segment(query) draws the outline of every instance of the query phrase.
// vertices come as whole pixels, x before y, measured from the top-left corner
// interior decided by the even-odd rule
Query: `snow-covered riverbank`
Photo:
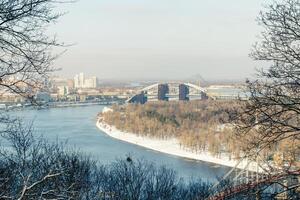
[[[231,159],[227,156],[222,156],[222,158],[215,157],[208,152],[197,153],[189,151],[185,149],[181,148],[181,147],[177,139],[173,139],[163,140],[146,137],[139,136],[133,133],[122,132],[114,127],[109,125],[105,123],[100,119],[98,119],[96,126],[102,131],[111,137],[120,140],[137,145],[154,150],[160,152],[181,157],[208,162],[220,165],[231,167],[236,167],[240,169],[244,169],[247,165],[246,159],[240,162],[237,160]],[[250,163],[247,168],[251,171],[257,171],[257,165],[254,163]],[[105,112],[110,111],[109,108],[106,108],[102,111]]]

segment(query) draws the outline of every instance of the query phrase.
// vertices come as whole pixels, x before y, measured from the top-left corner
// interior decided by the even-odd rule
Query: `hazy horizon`
[[[265,1],[258,0],[246,1],[233,0],[222,2],[215,0],[208,1],[198,0],[183,1],[179,0],[167,0],[163,1],[155,0],[82,0],[75,3],[63,5],[63,11],[69,12],[59,19],[58,23],[50,27],[50,32],[57,34],[59,41],[74,45],[68,48],[67,52],[55,62],[55,67],[64,69],[56,74],[70,77],[81,72],[90,75],[94,75],[102,79],[125,80],[186,79],[199,73],[205,80],[243,80],[255,73],[254,69],[259,66],[248,57],[252,46],[255,42],[260,29],[255,20]]]

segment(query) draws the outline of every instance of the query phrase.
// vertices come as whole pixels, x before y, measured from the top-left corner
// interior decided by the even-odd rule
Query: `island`
[[[240,153],[240,142],[232,140],[233,126],[230,122],[236,116],[239,106],[235,101],[223,101],[219,102],[213,101],[195,101],[191,102],[150,102],[144,105],[136,104],[131,104],[120,106],[105,107],[102,112],[98,114],[97,127],[111,137],[123,141],[163,153],[186,158],[208,162],[220,165],[242,169],[246,168],[250,171],[257,172],[259,169],[256,163],[243,159]]]

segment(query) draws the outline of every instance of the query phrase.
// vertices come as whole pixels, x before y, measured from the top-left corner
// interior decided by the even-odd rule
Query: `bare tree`
[[[51,64],[55,57],[51,53],[52,47],[58,46],[62,45],[56,41],[55,37],[51,38],[45,33],[49,24],[54,22],[62,15],[54,12],[54,6],[60,1],[46,0],[0,0],[0,89],[3,93],[10,92],[19,94],[28,98],[32,98],[32,94],[36,88],[41,87],[49,74],[49,72],[53,71]]]
[[[97,182],[100,189],[100,199],[114,199],[119,200],[123,199],[142,200],[150,200],[154,199],[167,200],[180,200],[185,199],[189,200],[200,199],[198,200],[205,199],[209,196],[209,192],[215,192],[209,190],[212,184],[198,180],[192,179],[187,182],[179,179],[174,171],[163,166],[161,167],[157,167],[153,164],[141,159],[129,158],[131,159],[124,160],[120,159],[106,166],[101,166],[98,172]]]
[[[286,0],[279,2],[276,1],[272,4],[268,6],[266,11],[261,13],[258,19],[259,23],[265,28],[261,35],[261,41],[256,44],[251,55],[255,60],[266,61],[272,65],[268,70],[258,70],[258,79],[255,81],[247,81],[247,85],[250,93],[250,100],[246,102],[246,105],[240,119],[241,125],[240,134],[246,134],[250,131],[256,133],[253,139],[251,148],[257,147],[262,150],[276,144],[280,141],[290,138],[290,139],[299,141],[300,137],[300,127],[299,123],[300,111],[300,22],[300,0]]]
[[[192,180],[188,183],[178,178],[174,171],[165,167],[157,167],[153,164],[141,159],[135,159],[133,156],[126,159],[119,159],[107,165],[102,165],[93,161],[87,156],[68,148],[64,144],[50,143],[42,138],[38,138],[33,135],[31,126],[25,126],[21,123],[12,122],[6,129],[6,132],[2,134],[3,138],[9,143],[10,149],[0,149],[0,199],[76,199],[134,199],[138,200],[143,199],[179,199],[205,199],[209,194],[209,189],[211,185],[200,180]]]
[[[261,12],[258,18],[258,22],[264,28],[260,35],[260,40],[254,46],[251,56],[255,60],[265,62],[271,66],[267,69],[258,70],[258,75],[257,80],[251,81],[247,81],[247,85],[250,96],[249,101],[246,101],[244,109],[240,116],[238,123],[237,135],[247,141],[245,147],[245,151],[256,159],[260,157],[266,160],[265,167],[273,174],[278,170],[277,174],[284,171],[288,174],[292,171],[299,171],[300,135],[300,34],[300,0],[284,0],[282,1],[274,1]],[[274,167],[277,153],[278,157],[282,161],[281,164]],[[284,148],[280,149],[284,143]]]
[[[19,94],[31,100],[37,89],[41,89],[49,74],[53,69],[51,65],[56,56],[51,55],[52,47],[61,46],[56,40],[55,37],[51,38],[46,33],[48,26],[62,15],[54,12],[55,5],[64,1],[42,0],[0,0],[0,87],[1,95],[7,93]],[[7,116],[1,115],[1,134],[5,136],[10,143],[10,147],[12,151],[1,151],[0,188],[0,199],[26,199],[34,197],[47,198],[61,198],[63,195],[70,196],[68,192],[73,191],[79,191],[65,181],[57,181],[65,172],[62,166],[57,166],[54,161],[64,154],[60,147],[56,145],[48,145],[46,141],[40,140],[36,141],[32,134],[32,128],[24,128],[18,120],[12,119]],[[65,166],[69,171],[72,167]],[[8,128],[4,128],[6,124]],[[1,142],[4,141],[2,137]]]
[[[55,199],[79,198],[83,195],[87,185],[86,177],[90,175],[91,170],[95,167],[94,163],[80,154],[73,151],[69,152],[62,144],[53,144],[49,143],[43,138],[34,137],[33,133],[32,126],[24,126],[20,121],[11,123],[8,123],[6,130],[2,135],[2,142],[6,141],[8,149],[3,147],[0,151],[0,159],[2,162],[0,165],[0,179],[4,180],[0,183],[0,199]]]

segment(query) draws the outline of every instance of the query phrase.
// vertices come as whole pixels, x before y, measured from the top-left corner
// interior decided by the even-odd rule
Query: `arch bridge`
[[[127,103],[138,103],[143,104],[149,101],[179,101],[188,101],[198,99],[207,99],[209,98],[205,89],[201,87],[191,83],[169,82],[167,83],[159,83],[153,84],[142,89],[135,95],[131,97],[127,100]]]

